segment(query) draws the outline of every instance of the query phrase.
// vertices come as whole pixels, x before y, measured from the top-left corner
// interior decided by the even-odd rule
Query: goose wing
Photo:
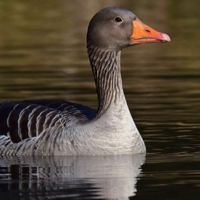
[[[88,107],[83,106],[79,104],[75,104],[70,102],[53,100],[31,100],[27,101],[16,102],[8,101],[0,102],[0,135],[9,136],[13,143],[17,143],[25,139],[35,137],[37,136],[46,129],[57,125],[62,123],[63,126],[65,126],[69,123],[73,123],[73,120],[77,122],[77,120],[81,122],[82,121],[86,121],[91,119],[96,116],[96,111]]]

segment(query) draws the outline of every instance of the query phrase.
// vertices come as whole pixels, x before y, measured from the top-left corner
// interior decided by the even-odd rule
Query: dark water
[[[174,0],[154,0],[150,1],[144,0],[137,1],[127,0],[108,1],[100,0],[93,1],[89,0],[82,1],[78,0],[70,1],[65,0],[39,1],[27,1],[20,0],[0,2],[0,100],[45,99],[64,99],[84,104],[96,108],[96,97],[93,80],[88,61],[85,46],[85,36],[89,19],[98,11],[104,7],[113,5],[126,7],[133,11],[143,22],[160,31],[168,33],[172,39],[171,43],[141,45],[123,50],[122,55],[122,71],[124,88],[129,106],[134,119],[147,147],[147,156],[72,157],[14,158],[0,158],[0,199],[123,199],[178,199],[182,200],[195,199],[200,199],[200,158],[199,154],[200,142],[200,58],[199,54],[200,44],[200,22],[199,1]]]

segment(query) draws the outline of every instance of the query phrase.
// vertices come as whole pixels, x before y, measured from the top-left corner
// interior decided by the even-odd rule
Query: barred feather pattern
[[[74,126],[79,123],[85,123],[89,120],[95,117],[96,113],[95,111],[88,107],[83,106],[79,104],[75,104],[70,102],[51,100],[33,100],[31,101],[12,102],[10,101],[0,102],[0,155],[23,155],[38,154],[36,147],[39,140],[44,140],[48,141],[51,145],[48,151],[54,151],[55,147],[55,140],[58,135],[62,132],[67,130],[70,126]],[[55,132],[52,138],[48,138],[51,132]],[[53,152],[50,152],[46,154],[53,154]]]
[[[114,51],[95,47],[93,48],[88,48],[88,55],[90,59],[93,74],[96,86],[96,88],[98,96],[98,111],[97,118],[103,115],[103,113],[107,110],[109,106],[112,102],[116,102],[116,98],[117,100],[123,92],[123,90],[120,86],[122,85],[121,81],[120,64],[120,57],[121,51]]]

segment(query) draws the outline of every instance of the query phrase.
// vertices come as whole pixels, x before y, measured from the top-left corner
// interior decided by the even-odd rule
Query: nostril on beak
[[[145,31],[149,33],[151,33],[151,31],[147,29]]]

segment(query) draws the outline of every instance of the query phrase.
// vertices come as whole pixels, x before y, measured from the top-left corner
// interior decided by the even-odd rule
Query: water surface
[[[94,83],[87,56],[85,38],[88,23],[91,17],[99,10],[104,7],[113,5],[126,7],[133,11],[142,21],[157,30],[168,33],[172,39],[171,43],[140,45],[122,50],[122,72],[124,89],[129,106],[135,122],[146,144],[147,150],[146,158],[140,155],[136,158],[130,156],[91,158],[6,158],[1,158],[0,163],[0,199],[7,199],[76,199],[129,199],[200,199],[200,160],[199,156],[200,128],[200,60],[199,52],[200,46],[200,16],[198,0],[188,1],[156,0],[148,1],[144,0],[138,1],[127,0],[109,1],[100,0],[94,1],[87,0],[83,1],[78,0],[70,1],[28,1],[19,0],[14,2],[0,2],[0,100],[44,99],[62,99],[79,103],[96,108],[97,104]]]

